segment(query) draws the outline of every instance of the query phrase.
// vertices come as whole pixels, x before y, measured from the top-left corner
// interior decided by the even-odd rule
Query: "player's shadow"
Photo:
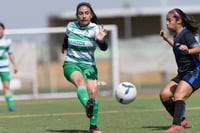
[[[52,132],[57,133],[88,133],[88,131],[87,130],[83,130],[69,129],[65,129],[61,130],[45,130],[49,132],[50,132],[54,133]]]
[[[144,126],[141,128],[148,128],[154,130],[165,130],[169,127],[167,126]]]
[[[141,128],[148,128],[154,130],[165,130],[169,128],[169,126],[144,126]],[[188,126],[186,127],[184,128],[192,128]]]

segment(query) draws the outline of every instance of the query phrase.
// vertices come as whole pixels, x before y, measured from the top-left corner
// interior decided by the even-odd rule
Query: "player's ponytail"
[[[4,30],[5,28],[5,27],[3,23],[1,21],[0,23],[0,28],[1,26]]]

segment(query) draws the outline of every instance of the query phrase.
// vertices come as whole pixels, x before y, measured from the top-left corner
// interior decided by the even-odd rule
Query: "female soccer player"
[[[185,112],[185,102],[191,95],[194,92],[200,87],[200,59],[199,61],[200,46],[195,38],[195,34],[197,34],[198,30],[197,23],[196,25],[194,19],[186,15],[182,10],[176,8],[168,12],[166,20],[166,24],[169,31],[174,34],[173,39],[169,38],[166,32],[163,30],[160,31],[160,34],[165,41],[171,46],[172,46],[178,69],[177,71],[178,73],[176,77],[175,77],[164,86],[160,92],[160,97],[161,101],[166,109],[173,118],[172,125],[165,132],[173,132],[183,130],[187,124],[187,120],[184,116]]]
[[[12,94],[11,94],[9,85],[10,83],[10,77],[9,62],[9,58],[13,66],[14,72],[15,73],[17,73],[17,68],[15,63],[14,56],[12,52],[12,42],[10,38],[8,36],[4,35],[4,32],[5,28],[4,24],[0,22],[0,77],[2,81],[3,85],[3,89],[5,94],[5,99],[7,103],[9,111],[14,112],[12,111],[16,111],[16,109],[13,103],[13,101]]]
[[[97,97],[98,88],[97,87],[97,83],[98,75],[94,55],[95,50],[97,45],[101,50],[105,51],[108,47],[105,41],[105,36],[107,35],[107,31],[105,29],[103,25],[99,26],[95,23],[97,23],[97,17],[90,4],[85,2],[77,4],[76,13],[77,21],[69,22],[66,28],[66,35],[64,39],[62,50],[63,54],[66,49],[66,56],[63,67],[64,71],[64,75],[68,81],[70,81],[77,89],[77,95],[81,103],[85,108],[87,117],[90,118],[90,122],[89,133],[102,133],[97,127],[98,111],[99,107],[99,103]]]

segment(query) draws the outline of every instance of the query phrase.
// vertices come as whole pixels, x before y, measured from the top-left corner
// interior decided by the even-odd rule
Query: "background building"
[[[118,34],[120,39],[124,39],[129,38],[141,36],[152,35],[157,35],[159,32],[161,28],[166,28],[164,27],[165,23],[165,16],[167,12],[175,7],[167,7],[163,9],[160,7],[143,7],[139,8],[134,8],[114,9],[106,9],[96,10],[95,12],[97,15],[99,20],[98,23],[101,24],[114,24],[118,26]],[[67,23],[76,19],[75,12],[73,11],[65,11],[57,14],[51,15],[50,16],[48,20],[49,24],[47,24],[51,27],[60,26],[66,26]],[[200,6],[180,6],[182,7],[177,7],[181,9],[188,14],[195,17],[195,18],[199,23],[200,21]]]

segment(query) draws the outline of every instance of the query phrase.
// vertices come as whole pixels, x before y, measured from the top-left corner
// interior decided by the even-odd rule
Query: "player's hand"
[[[169,39],[168,38],[168,35],[166,31],[162,29],[160,32],[160,36],[165,40]]]
[[[180,50],[184,51],[184,53],[189,54],[189,47],[188,49],[187,45],[181,44],[179,47]]]
[[[103,25],[99,25],[98,28],[99,26],[99,31],[97,34],[95,31],[95,36],[97,41],[101,43],[102,42],[103,44],[105,36],[107,35],[107,31],[104,27]]]
[[[13,66],[14,75],[15,74],[19,71],[18,70],[16,66],[15,66]]]

